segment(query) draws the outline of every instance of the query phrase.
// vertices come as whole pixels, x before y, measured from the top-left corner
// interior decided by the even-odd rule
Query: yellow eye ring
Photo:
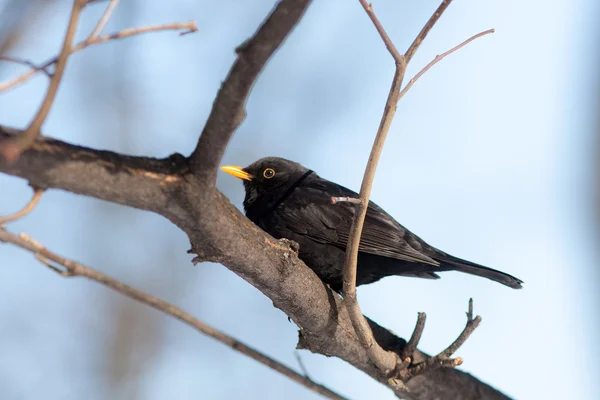
[[[263,175],[266,179],[270,179],[274,177],[275,175],[275,170],[271,168],[266,168],[263,173]]]

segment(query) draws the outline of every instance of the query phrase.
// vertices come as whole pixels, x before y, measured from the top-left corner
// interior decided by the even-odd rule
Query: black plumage
[[[244,207],[247,217],[264,230],[276,238],[286,238],[299,243],[299,257],[325,282],[337,291],[341,291],[346,246],[354,212],[355,205],[348,203],[331,204],[331,197],[359,197],[355,192],[320,177],[315,173],[295,162],[275,157],[268,157],[259,160],[245,168],[228,166],[221,169],[243,180],[245,191]],[[452,256],[431,246],[402,226],[375,203],[370,201],[360,242],[357,271],[357,285],[372,283],[386,276],[397,275],[434,279],[439,279],[438,272],[454,270],[484,277],[514,288],[521,288],[523,281],[508,274]]]

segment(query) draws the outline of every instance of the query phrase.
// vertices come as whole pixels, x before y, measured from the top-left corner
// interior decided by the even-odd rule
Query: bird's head
[[[221,170],[243,180],[245,191],[244,207],[246,211],[256,202],[260,203],[263,207],[268,207],[278,200],[287,190],[291,186],[309,170],[298,163],[281,158],[275,157],[267,157],[258,160],[244,168],[237,166],[222,166]]]

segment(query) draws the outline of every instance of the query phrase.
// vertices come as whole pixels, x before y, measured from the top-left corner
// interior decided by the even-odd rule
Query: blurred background
[[[409,67],[408,78],[437,55],[480,31],[495,27],[496,34],[479,39],[434,67],[402,99],[378,169],[372,199],[427,242],[454,255],[506,271],[526,281],[519,292],[477,277],[448,272],[438,281],[391,277],[358,290],[364,314],[404,337],[410,335],[419,310],[429,315],[421,349],[434,354],[447,346],[463,328],[469,296],[484,323],[457,353],[466,360],[461,368],[517,399],[593,399],[600,394],[598,227],[599,216],[598,132],[600,5],[594,0],[460,1],[453,3],[428,37]],[[8,245],[0,245],[0,399],[230,399],[234,398],[315,399],[319,396],[263,366],[172,319],[84,279],[64,279],[42,266],[28,253]],[[43,133],[68,142],[130,154],[164,157],[176,151],[188,155],[194,147],[216,93],[235,58],[234,48],[251,35],[273,6],[275,1],[140,1],[121,1],[104,33],[137,26],[196,20],[200,31],[180,38],[175,32],[155,33],[94,46],[72,56]],[[299,161],[326,178],[358,190],[395,66],[358,1],[317,0],[258,80],[248,104],[248,116],[228,148],[223,164],[246,165],[262,156],[276,155]],[[25,232],[55,251],[176,304],[215,327],[299,370],[295,354],[297,329],[263,294],[217,263],[192,266],[187,237],[162,216],[57,191],[49,191],[32,214],[7,227],[14,232]],[[39,63],[59,53],[72,2],[0,0],[0,52]],[[353,399],[392,399],[390,391],[342,361],[299,351],[311,378]],[[376,13],[400,50],[406,49],[440,1],[380,0],[374,4]],[[22,128],[28,125],[45,93],[47,78],[41,74],[26,84],[0,94],[0,124]],[[2,175],[0,179],[0,215],[12,213],[28,201],[31,193],[25,181]],[[85,39],[104,10],[106,1],[85,8],[77,38]],[[240,182],[222,173],[217,184],[239,208],[244,195]],[[28,70],[19,65],[0,63],[0,82]]]

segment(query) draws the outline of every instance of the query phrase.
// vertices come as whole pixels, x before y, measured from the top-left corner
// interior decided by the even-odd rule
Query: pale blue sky
[[[594,252],[592,191],[598,80],[597,5],[594,1],[497,1],[461,0],[451,5],[411,63],[410,76],[437,55],[479,31],[494,28],[498,31],[453,54],[425,75],[401,102],[380,163],[372,198],[403,224],[431,244],[457,256],[509,272],[526,281],[524,290],[515,291],[486,280],[457,273],[444,273],[438,282],[394,277],[358,289],[363,313],[402,336],[409,336],[419,310],[429,316],[421,347],[429,353],[444,349],[462,329],[468,298],[472,297],[484,323],[457,354],[466,360],[462,368],[517,399],[590,399],[598,396],[598,261]],[[135,10],[118,10],[108,29],[194,19],[201,30],[184,38],[168,32],[102,45],[73,56],[44,133],[70,142],[135,154],[162,157],[175,151],[190,154],[217,91],[235,56],[233,49],[251,34],[272,6],[274,1],[135,2]],[[275,155],[297,160],[327,178],[357,190],[391,81],[394,65],[358,2],[316,0],[297,29],[261,75],[248,104],[248,118],[234,137],[223,163],[245,165],[262,156]],[[26,232],[53,249],[184,307],[196,316],[295,368],[296,327],[259,292],[220,265],[191,266],[187,238],[160,216],[59,192],[50,192],[33,214],[10,228]],[[123,308],[116,295],[83,280],[65,280],[41,268],[28,253],[0,245],[0,337],[0,390],[3,398],[105,399],[105,378],[113,371],[109,357],[115,316]],[[132,312],[148,315],[161,345],[140,343],[145,331],[132,333],[130,353],[142,399],[242,398],[301,399],[317,397],[291,381],[172,320],[135,305]],[[388,390],[342,361],[300,352],[312,378],[354,399],[393,398]],[[373,6],[400,50],[406,48],[439,1],[380,0]],[[57,52],[68,14],[68,2],[63,2],[33,22],[34,29],[14,54],[40,62]],[[0,95],[0,123],[23,127],[35,112],[45,86],[42,76],[16,90]],[[29,195],[25,182],[0,176],[0,214],[17,209]],[[242,185],[228,176],[219,176],[218,184],[239,207],[243,196]],[[82,26],[89,29],[103,10],[97,4],[85,12]],[[0,80],[17,72],[17,68],[2,66]],[[125,388],[119,398],[131,398]]]

